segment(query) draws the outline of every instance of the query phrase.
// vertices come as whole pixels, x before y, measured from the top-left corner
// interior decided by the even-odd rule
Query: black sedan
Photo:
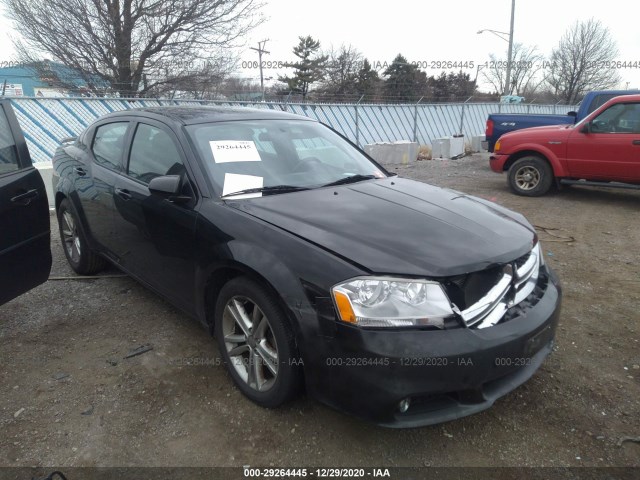
[[[222,357],[234,382],[248,398],[265,407],[277,407],[305,388],[310,395],[334,407],[388,426],[418,426],[453,419],[488,408],[495,400],[529,379],[552,349],[562,299],[556,277],[546,265],[534,229],[522,216],[480,199],[392,175],[338,133],[313,120],[281,112],[243,108],[162,107],[111,113],[92,124],[76,139],[61,145],[54,158],[57,215],[68,261],[78,274],[93,274],[111,262],[204,324],[217,340]]]

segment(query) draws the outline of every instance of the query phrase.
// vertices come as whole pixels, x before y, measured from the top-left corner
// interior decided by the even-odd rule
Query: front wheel
[[[79,220],[68,199],[64,199],[59,206],[57,213],[60,235],[66,257],[70,265],[75,272],[82,275],[87,275],[96,273],[101,270],[106,266],[106,261],[96,253],[90,250],[88,243],[79,224]]]
[[[528,196],[541,196],[547,193],[551,188],[553,184],[553,172],[551,167],[545,159],[535,156],[527,156],[518,160],[509,168],[508,175],[508,183],[513,192],[519,195]]]
[[[301,362],[298,357],[292,329],[274,296],[257,283],[245,277],[237,277],[223,287],[217,300],[215,312],[215,333],[221,355],[233,380],[243,394],[256,403],[265,407],[277,407],[292,398],[298,391],[301,381]]]

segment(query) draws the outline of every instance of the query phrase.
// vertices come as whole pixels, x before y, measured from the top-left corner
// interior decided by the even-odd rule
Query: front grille
[[[456,306],[457,312],[467,327],[480,329],[490,327],[502,321],[507,311],[527,298],[534,290],[538,281],[541,262],[541,251],[538,243],[530,252],[508,264],[463,276],[454,278],[445,283],[445,287],[452,303]]]
[[[450,300],[461,310],[463,310],[477,302],[488,293],[492,286],[496,284],[500,279],[502,275],[502,267],[500,266],[448,279],[444,284],[446,290]]]
[[[528,253],[520,257],[514,261],[516,268],[519,268],[523,266],[530,257],[531,256],[531,252]]]

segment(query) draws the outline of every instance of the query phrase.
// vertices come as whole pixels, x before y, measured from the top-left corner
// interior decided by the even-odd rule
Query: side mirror
[[[177,175],[166,175],[164,176],[159,176],[152,179],[149,183],[148,187],[151,194],[158,195],[166,198],[173,203],[185,203],[191,200],[191,197],[186,195],[180,195],[181,187],[181,176]]]
[[[587,122],[581,129],[580,132],[586,134],[587,134],[591,133],[592,129],[592,127],[591,122]]]
[[[169,195],[174,195],[180,192],[180,183],[181,178],[177,175],[167,175],[165,176],[159,176],[152,179],[149,183],[148,187],[151,193],[155,194],[159,194],[164,196]]]
[[[567,114],[567,115],[572,117],[577,118],[577,112],[575,111],[569,111]]]

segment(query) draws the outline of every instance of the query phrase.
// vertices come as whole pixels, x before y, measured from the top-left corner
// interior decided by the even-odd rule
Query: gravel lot
[[[441,425],[411,430],[388,430],[345,416],[304,397],[279,410],[265,410],[249,402],[232,385],[218,359],[217,348],[200,325],[127,277],[92,280],[52,280],[0,308],[0,466],[256,466],[640,466],[640,443],[621,439],[640,436],[640,268],[638,262],[640,242],[640,192],[573,187],[543,198],[529,199],[510,194],[504,177],[490,172],[486,154],[453,161],[426,161],[397,169],[400,175],[478,195],[524,213],[539,230],[548,261],[559,274],[566,292],[555,353],[529,382],[481,414]],[[72,276],[60,246],[56,221],[52,216],[54,266],[51,276]],[[154,350],[124,360],[131,350],[148,343]]]

